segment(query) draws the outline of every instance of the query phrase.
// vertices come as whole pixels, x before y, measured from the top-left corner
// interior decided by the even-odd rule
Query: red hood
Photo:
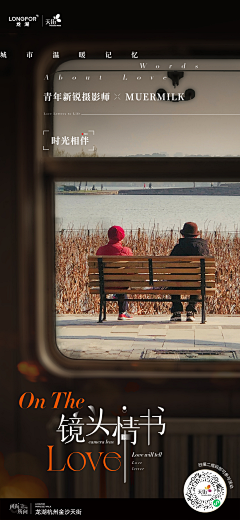
[[[119,226],[112,226],[108,231],[109,243],[113,244],[114,243],[120,242],[124,238],[125,234],[124,229]]]

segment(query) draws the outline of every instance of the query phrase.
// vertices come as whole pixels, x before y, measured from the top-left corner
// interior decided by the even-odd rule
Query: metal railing
[[[180,228],[176,229],[159,229],[158,227],[148,228],[124,228],[125,233],[139,233],[144,232],[150,234],[155,233],[153,232],[160,233],[164,233],[162,234],[170,233],[171,235],[176,234],[180,234]],[[89,236],[98,232],[102,233],[107,234],[109,228],[73,228],[69,227],[67,228],[56,229],[56,233],[71,232],[75,233],[81,232],[85,232]],[[207,233],[214,233],[216,238],[219,234],[224,235],[240,235],[240,230],[228,231],[230,230],[212,230],[204,229],[199,231],[201,236]]]

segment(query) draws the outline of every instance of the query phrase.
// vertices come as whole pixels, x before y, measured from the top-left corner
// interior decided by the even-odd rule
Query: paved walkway
[[[129,322],[117,320],[117,315],[107,315],[107,321],[99,324],[97,315],[57,315],[57,345],[63,354],[73,359],[120,359],[124,360],[155,359],[184,359],[197,358],[202,360],[215,359],[219,360],[240,359],[240,316],[212,315],[208,316],[206,324],[201,324],[201,319],[199,314],[194,322],[169,323],[170,315],[136,316]],[[183,320],[187,319],[182,315]]]

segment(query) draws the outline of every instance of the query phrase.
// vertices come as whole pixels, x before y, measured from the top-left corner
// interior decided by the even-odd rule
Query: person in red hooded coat
[[[96,255],[102,256],[103,255],[133,256],[132,250],[130,248],[122,246],[122,241],[125,236],[125,231],[119,226],[112,226],[108,231],[108,235],[109,241],[106,245],[99,247],[96,253]],[[118,320],[125,320],[132,319],[132,317],[127,311],[128,309],[127,294],[115,294],[118,301],[119,309],[119,313]]]

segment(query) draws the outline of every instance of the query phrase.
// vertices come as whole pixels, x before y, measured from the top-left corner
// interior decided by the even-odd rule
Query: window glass
[[[150,359],[159,360],[172,360],[233,361],[239,359],[239,342],[237,334],[240,328],[240,303],[238,287],[239,271],[239,215],[240,183],[180,182],[150,182],[146,179],[146,183],[136,182],[100,182],[78,181],[55,184],[56,246],[56,304],[57,346],[64,355],[73,359],[89,359],[142,361]],[[89,257],[96,254],[99,248],[112,243],[108,231],[113,226],[121,226],[126,236],[115,247],[130,248],[135,256],[151,258],[154,263],[158,258],[165,257],[170,261],[170,253],[178,243],[184,249],[177,254],[190,255],[190,249],[184,248],[191,238],[184,238],[181,232],[186,222],[196,223],[199,234],[192,241],[191,247],[198,247],[198,243],[207,244],[209,252],[191,249],[192,254],[208,254],[215,259],[206,277],[208,287],[215,287],[212,293],[207,295],[206,302],[207,322],[202,324],[202,303],[196,303],[194,321],[187,322],[187,295],[182,294],[183,310],[180,323],[171,323],[172,305],[170,296],[157,291],[172,283],[161,278],[158,270],[150,283],[148,260],[138,266],[139,271],[133,275],[132,263],[126,278],[138,286],[136,294],[126,288],[129,301],[127,311],[133,318],[119,320],[121,312],[116,293],[131,282],[123,282],[117,272],[111,280],[115,288],[107,293],[106,321],[99,323],[100,297],[99,291],[99,271],[89,261]],[[184,270],[178,272],[179,282],[183,283],[182,279],[190,269],[184,265]],[[191,280],[200,277],[200,265],[197,272],[190,271]],[[105,280],[105,290],[112,272],[109,265]],[[169,298],[166,302],[150,301],[157,298]],[[120,260],[129,261],[129,256],[116,256]],[[115,254],[109,250],[98,254]],[[169,273],[165,264],[164,278]],[[94,294],[93,285],[98,289]]]
[[[54,74],[52,92],[45,92],[45,115],[49,114],[50,118],[45,118],[46,122],[53,117],[53,134],[50,138],[54,156],[135,157],[235,156],[239,156],[239,122],[240,112],[238,91],[240,79],[239,60],[156,60],[115,60],[111,59],[99,60],[88,60],[81,59],[64,62]]]

